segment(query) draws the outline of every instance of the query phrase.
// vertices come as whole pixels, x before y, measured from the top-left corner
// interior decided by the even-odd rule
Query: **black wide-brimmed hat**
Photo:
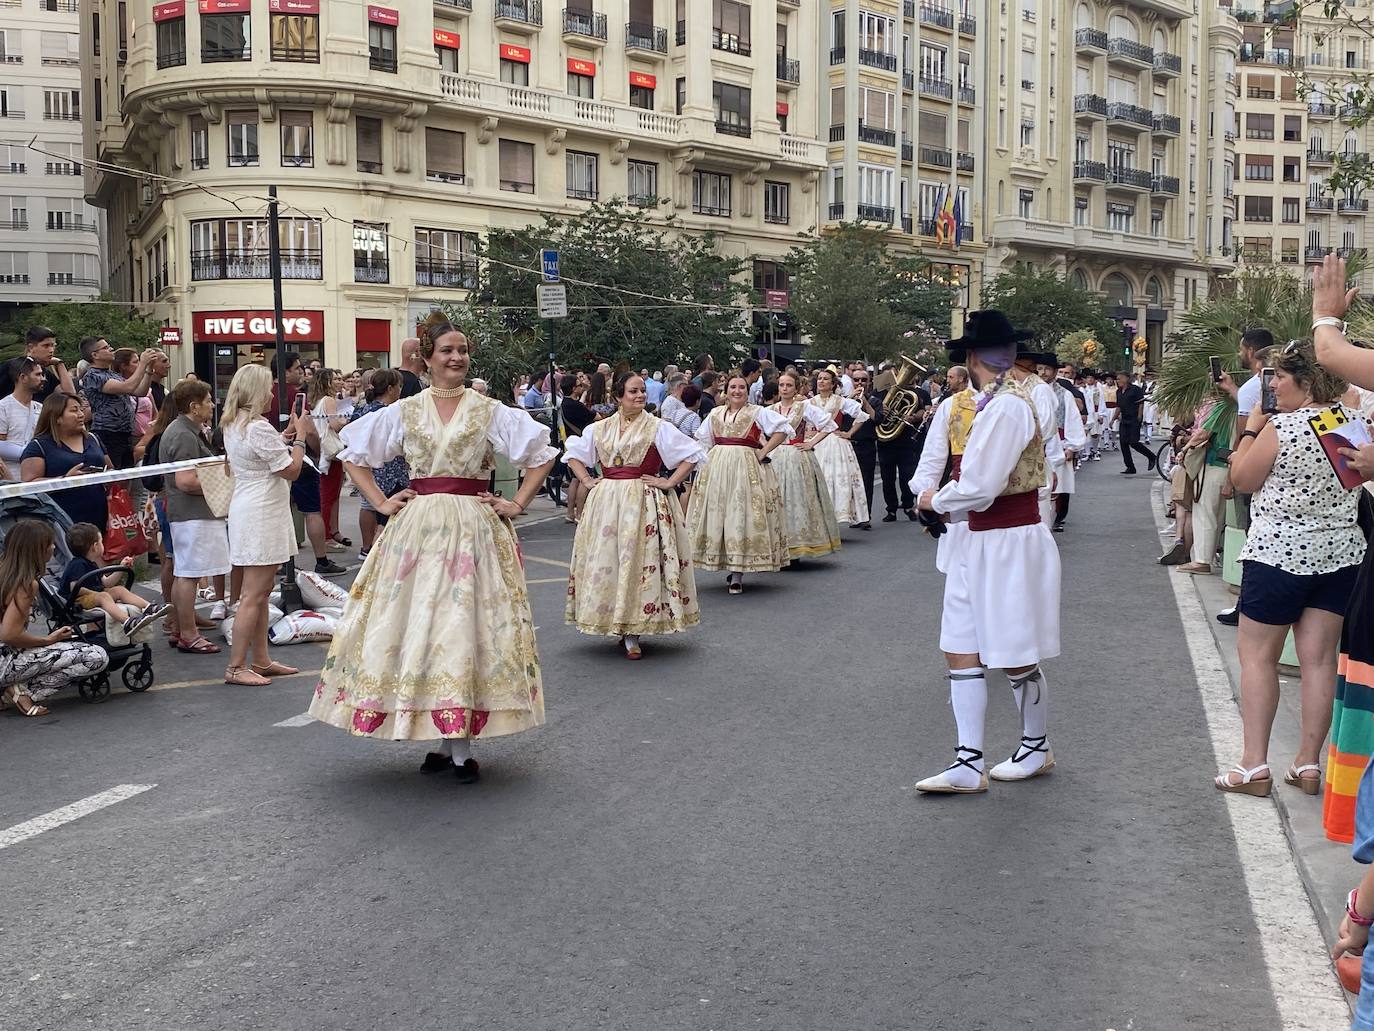
[[[1015,330],[1010,321],[1003,313],[993,308],[969,312],[962,337],[949,340],[945,345],[953,361],[960,362],[966,359],[967,352],[986,349],[1003,348],[1008,345],[1030,340],[1035,336],[1032,332]]]
[[[1029,361],[1037,365],[1045,365],[1058,368],[1059,362],[1057,355],[1051,352],[1044,352],[1032,351],[1025,348],[1019,348],[1016,357],[1016,361]]]

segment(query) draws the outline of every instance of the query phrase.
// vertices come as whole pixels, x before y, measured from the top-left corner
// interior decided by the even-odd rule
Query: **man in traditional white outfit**
[[[1085,418],[1086,433],[1089,439],[1089,460],[1101,461],[1102,437],[1102,428],[1105,421],[1106,410],[1104,393],[1095,371],[1086,369],[1084,373],[1085,382],[1082,391],[1087,411]]]
[[[1077,456],[1082,453],[1087,441],[1082,418],[1076,399],[1057,377],[1055,362],[1048,361],[1039,365],[1038,370],[1041,379],[1052,390],[1059,436],[1062,443],[1062,462],[1053,468],[1055,483],[1052,491],[1053,513],[1047,520],[1051,522],[1053,532],[1062,534],[1069,507],[1070,498],[1075,491]]]
[[[1018,351],[1013,369],[1009,371],[1009,376],[1026,385],[1031,392],[1045,453],[1046,478],[1039,492],[1042,521],[1049,526],[1053,520],[1053,505],[1051,494],[1057,481],[1057,470],[1064,465],[1064,448],[1060,431],[1062,426],[1054,392],[1038,375],[1038,368],[1048,362],[1054,362],[1054,356],[1022,349]]]
[[[964,357],[974,383],[982,392],[957,477],[941,487],[923,489],[917,506],[968,526],[953,562],[946,561],[940,645],[948,663],[951,699],[958,733],[955,761],[947,769],[916,784],[917,791],[936,793],[975,793],[989,788],[983,749],[987,699],[986,668],[1006,670],[1022,720],[1021,740],[1011,757],[990,770],[993,780],[1025,780],[1048,772],[1055,763],[1047,738],[1048,693],[1038,662],[1059,655],[1060,560],[1053,538],[1041,519],[1038,492],[1045,479],[1045,450],[1029,377],[1012,375],[1018,343],[1030,335],[1016,332],[1002,313],[991,310],[970,313],[964,337],[948,343],[953,361]]]

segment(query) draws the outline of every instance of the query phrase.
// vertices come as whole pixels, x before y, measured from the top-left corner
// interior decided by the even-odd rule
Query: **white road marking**
[[[0,850],[9,847],[152,789],[156,784],[123,784],[103,792],[93,795],[16,825],[0,832]]]
[[[1227,793],[1225,804],[1238,852],[1267,970],[1284,1031],[1318,1031],[1347,1026],[1352,1016],[1338,982],[1273,802]],[[1218,767],[1239,753],[1242,738],[1240,714],[1232,696],[1228,674],[1210,632],[1207,616],[1188,578],[1166,572],[1168,576],[1180,615]],[[1151,493],[1156,525],[1162,525],[1158,492]],[[1352,862],[1351,883],[1355,882],[1357,872]],[[1204,783],[1192,790],[1213,790]]]
[[[526,553],[522,555],[525,562],[537,562],[557,566],[563,568],[569,568],[569,564],[567,561],[551,559],[532,555]]]
[[[315,718],[307,712],[273,724],[274,727],[279,727],[292,728],[305,726],[315,722]]]

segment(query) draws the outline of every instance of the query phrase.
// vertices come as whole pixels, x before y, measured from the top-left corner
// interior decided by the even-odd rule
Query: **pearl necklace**
[[[431,385],[430,390],[432,396],[439,398],[450,399],[459,397],[463,392],[465,388],[461,385],[451,388],[444,388]]]

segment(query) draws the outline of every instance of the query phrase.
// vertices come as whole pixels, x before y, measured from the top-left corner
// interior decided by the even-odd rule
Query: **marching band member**
[[[782,501],[768,455],[787,439],[791,426],[780,414],[747,402],[748,382],[741,376],[732,376],[728,382],[726,403],[714,407],[697,432],[697,439],[709,449],[708,459],[697,478],[687,512],[694,561],[699,570],[728,572],[727,582],[730,595],[742,594],[743,573],[779,571],[790,563]]]
[[[1077,456],[1084,450],[1087,440],[1082,417],[1075,398],[1057,377],[1055,364],[1051,363],[1039,365],[1040,378],[1052,389],[1059,437],[1062,443],[1062,460],[1053,470],[1056,482],[1052,492],[1053,512],[1051,520],[1053,532],[1062,534],[1071,496],[1075,491]]]
[[[1030,335],[1016,332],[1000,311],[971,312],[963,338],[948,343],[952,358],[964,353],[973,382],[986,392],[973,419],[958,477],[938,489],[927,487],[919,498],[920,509],[968,522],[968,531],[958,549],[958,562],[947,563],[940,645],[949,665],[951,701],[959,734],[955,762],[942,772],[915,784],[918,791],[936,793],[974,793],[988,790],[983,747],[987,695],[985,668],[1006,669],[1022,719],[1022,740],[1013,755],[990,771],[994,780],[1023,780],[1046,773],[1055,763],[1047,738],[1048,697],[1039,662],[1059,654],[1060,560],[1052,536],[1039,517],[1038,489],[1045,480],[1045,450],[1028,376],[1013,375],[1018,343]]]
[[[789,555],[793,559],[826,555],[839,550],[841,546],[840,533],[829,491],[824,481],[815,452],[815,446],[837,428],[833,419],[822,410],[797,396],[798,375],[784,371],[777,379],[779,401],[768,409],[788,420],[792,435],[772,453],[772,463],[784,504]]]
[[[837,521],[856,527],[867,527],[870,518],[862,474],[854,448],[849,439],[853,429],[869,420],[873,414],[866,396],[862,402],[840,395],[836,392],[838,384],[836,373],[828,368],[820,371],[816,378],[817,395],[812,402],[839,425],[845,415],[852,420],[848,430],[833,431],[818,443],[816,455],[831,496]]]
[[[700,617],[691,559],[690,537],[675,489],[706,456],[698,443],[669,423],[645,412],[646,384],[642,377],[632,374],[618,379],[613,390],[619,412],[587,427],[580,436],[569,437],[566,445],[567,465],[589,493],[575,535],[569,575],[565,621],[584,634],[617,636],[628,659],[640,659],[640,636],[681,632],[698,624]],[[588,466],[600,466],[600,480],[588,476]],[[663,467],[674,470],[668,479],[659,475]]]

